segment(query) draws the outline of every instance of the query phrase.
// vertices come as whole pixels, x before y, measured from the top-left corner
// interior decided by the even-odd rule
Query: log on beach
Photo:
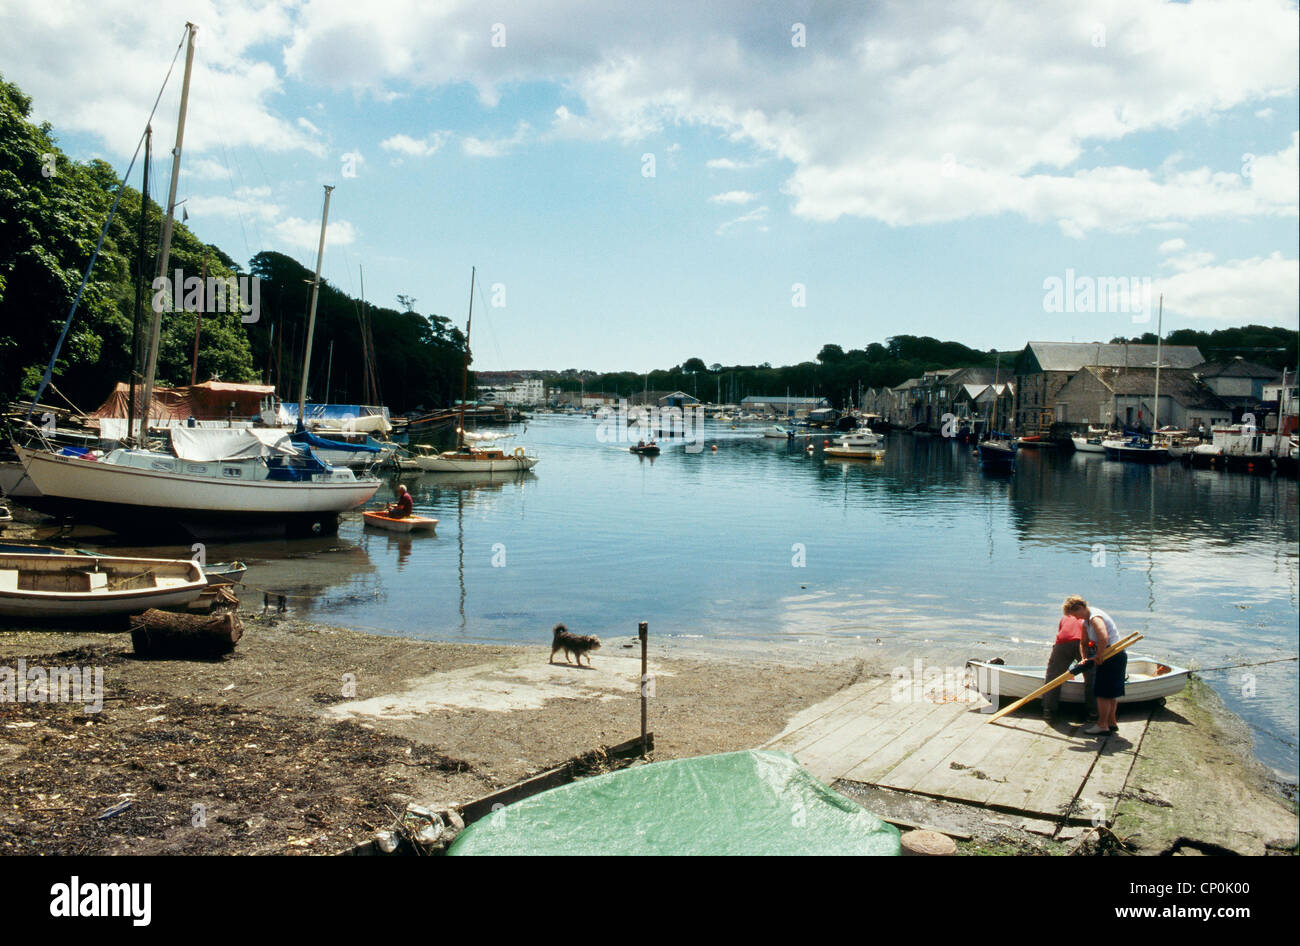
[[[232,652],[243,633],[243,626],[237,615],[231,612],[209,617],[168,612],[150,608],[141,615],[131,616],[133,650],[137,656],[151,657],[214,658]]]

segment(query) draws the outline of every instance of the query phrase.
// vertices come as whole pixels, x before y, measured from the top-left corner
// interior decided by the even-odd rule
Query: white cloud
[[[119,157],[132,154],[181,38],[181,26],[188,20],[198,23],[185,142],[186,154],[198,157],[219,147],[251,146],[274,152],[302,150],[322,156],[324,146],[296,123],[277,115],[272,105],[284,90],[275,66],[257,57],[269,46],[292,36],[293,6],[256,0],[163,0],[143,6],[133,0],[101,0],[92,6],[74,8],[64,4],[6,4],[0,50],[6,79],[17,82],[33,100],[36,120],[50,120],[60,132],[98,135],[110,154]],[[153,122],[155,153],[172,146],[184,61],[182,49]]]
[[[295,24],[284,58],[291,76],[374,93],[388,84],[432,88],[469,82],[485,103],[496,103],[506,89],[533,81],[557,82],[581,99],[581,114],[561,105],[547,133],[552,136],[635,141],[683,124],[709,128],[790,166],[786,187],[796,214],[818,221],[856,215],[900,226],[1011,213],[1033,221],[1055,222],[1071,236],[1206,218],[1293,215],[1297,209],[1280,177],[1196,166],[1197,157],[1184,154],[1145,166],[1078,167],[1076,162],[1099,147],[1141,133],[1162,132],[1295,93],[1297,52],[1294,5],[1287,0],[1171,4],[1155,0],[1084,0],[1065,9],[1053,6],[903,0],[799,10],[808,32],[808,48],[791,47],[789,16],[733,0],[649,16],[633,8],[573,0],[510,9],[508,48],[492,47],[489,23],[455,1],[436,6],[401,0],[382,18],[342,0],[308,0]],[[498,156],[521,142],[465,139],[468,154]],[[734,171],[746,163],[720,157],[706,166]],[[1283,170],[1296,170],[1285,148],[1276,156]],[[1106,45],[1093,45],[1097,23],[1106,25]]]
[[[1203,269],[1215,260],[1215,254],[1208,251],[1193,251],[1179,256],[1173,256],[1163,262],[1164,267],[1182,273]]]
[[[320,221],[292,217],[276,222],[271,228],[273,246],[315,251],[319,245]],[[326,244],[328,248],[349,245],[356,241],[357,235],[355,227],[349,221],[332,219],[327,223]]]
[[[758,223],[766,219],[770,209],[766,206],[761,206],[743,215],[718,226],[715,232],[719,237],[749,223]],[[761,225],[758,229],[762,232],[767,232],[768,228]]]
[[[270,200],[271,192],[269,186],[237,188],[232,196],[194,196],[187,199],[184,205],[189,214],[194,226],[205,217],[247,218],[269,223],[275,221],[279,215],[281,208]]]
[[[419,140],[400,133],[382,141],[380,145],[382,149],[413,157],[425,157],[430,156],[438,152],[450,136],[448,132],[434,131]]]
[[[1069,6],[920,0],[772,8],[739,0],[667,7],[650,15],[635,6],[575,0],[513,5],[486,17],[468,0],[388,0],[381,11],[349,1],[165,0],[146,9],[131,0],[105,0],[73,16],[60,4],[25,4],[6,14],[0,60],[59,128],[99,134],[115,154],[130,153],[184,18],[203,22],[186,147],[198,155],[220,143],[326,155],[315,125],[282,118],[274,108],[287,82],[364,94],[382,102],[424,90],[468,84],[489,109],[530,82],[558,85],[579,104],[559,107],[543,136],[633,142],[687,125],[712,130],[760,159],[781,161],[794,214],[828,222],[849,215],[901,226],[1008,214],[1056,225],[1069,236],[1176,225],[1196,220],[1296,216],[1296,142],[1274,141],[1251,168],[1210,166],[1203,152],[1142,158],[1142,135],[1159,135],[1245,108],[1263,118],[1277,100],[1295,101],[1298,48],[1293,0],[1079,0]],[[521,124],[510,138],[462,138],[468,156],[500,157],[530,140]],[[1112,142],[1135,141],[1128,164],[1104,164]],[[509,26],[507,48],[492,46],[492,22],[498,17]],[[790,19],[807,24],[808,47],[791,46]],[[749,162],[718,157],[707,168],[738,171]],[[1105,45],[1093,45],[1096,24],[1105,25]],[[265,57],[280,46],[283,60]]]
[[[728,170],[738,170],[751,168],[755,166],[757,162],[738,161],[726,158],[720,158],[716,159],[711,159],[706,162],[706,167],[711,169]]]
[[[1186,241],[1181,238],[1175,238],[1162,242],[1159,246],[1158,250],[1161,255],[1168,255],[1183,250],[1186,246]]]
[[[1269,256],[1229,261],[1220,265],[1192,268],[1160,281],[1159,290],[1164,293],[1165,308],[1186,318],[1235,324],[1295,325],[1297,314],[1296,286],[1300,281],[1300,260],[1283,258],[1279,251]]]
[[[720,204],[743,204],[751,202],[758,198],[758,194],[745,191],[730,191],[713,195],[709,198],[709,202]]]
[[[527,139],[531,130],[529,124],[521,121],[510,138],[482,139],[472,136],[466,136],[461,140],[462,151],[467,155],[475,157],[499,157],[508,153]]]

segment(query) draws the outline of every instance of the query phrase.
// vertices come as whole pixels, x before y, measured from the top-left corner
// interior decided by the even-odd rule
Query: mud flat
[[[639,734],[639,651],[608,639],[589,669],[548,663],[549,640],[525,648],[450,644],[370,635],[324,625],[245,612],[245,635],[231,658],[210,662],[135,659],[128,635],[0,630],[0,667],[100,667],[103,671],[103,709],[89,714],[80,703],[0,702],[0,853],[337,853],[367,839],[412,800],[435,805],[463,803],[602,746],[614,745]],[[860,663],[794,667],[702,657],[652,658],[653,694],[648,718],[656,736],[655,759],[751,748],[779,732],[791,714],[856,681]]]
[[[245,634],[233,656],[216,662],[136,659],[127,634],[0,630],[0,667],[97,667],[103,670],[103,709],[92,714],[73,703],[0,702],[0,853],[338,853],[368,839],[412,801],[433,806],[460,804],[639,733],[639,650],[630,638],[606,640],[589,668],[549,662],[549,639],[528,647],[451,644],[373,635],[288,617],[245,611]],[[1137,853],[1295,853],[1294,786],[1280,788],[1251,754],[1248,732],[1204,684],[1196,683],[1150,715],[1112,794],[1104,801],[1110,829],[1092,832],[1065,817],[1056,823],[896,792],[864,782],[838,782],[840,789],[886,817],[947,830],[960,838],[962,853],[1129,851]],[[759,747],[827,704],[888,678],[880,660],[789,661],[656,646],[652,638],[650,719],[656,760]],[[883,703],[873,708],[887,722],[897,709]]]

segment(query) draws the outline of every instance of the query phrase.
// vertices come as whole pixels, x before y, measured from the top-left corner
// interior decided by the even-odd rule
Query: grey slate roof
[[[1104,367],[1141,367],[1154,366],[1157,349],[1156,345],[1046,342],[1030,341],[1025,350],[1033,356],[1041,371],[1076,371],[1082,367],[1097,365]],[[1204,358],[1196,346],[1161,346],[1160,354],[1164,367],[1190,369],[1204,363]]]
[[[1194,368],[1195,372],[1202,378],[1223,377],[1231,377],[1257,379],[1269,381],[1280,379],[1278,370],[1247,361],[1239,357],[1227,362],[1206,362]]]
[[[1227,404],[1197,379],[1191,371],[1184,369],[1163,369],[1160,375],[1160,396],[1169,397],[1188,408],[1199,407],[1210,409],[1228,410]],[[1154,396],[1155,368],[1139,368],[1119,369],[1102,367],[1098,368],[1088,365],[1084,369],[1096,375],[1114,394],[1124,396]]]

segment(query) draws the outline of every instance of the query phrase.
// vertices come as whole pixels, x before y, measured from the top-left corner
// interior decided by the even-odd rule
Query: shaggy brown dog
[[[568,631],[564,624],[560,623],[555,626],[554,630],[553,645],[549,662],[553,664],[555,654],[562,649],[566,656],[566,663],[570,662],[570,655],[576,655],[578,665],[582,667],[582,655],[587,654],[587,666],[591,665],[589,652],[601,648],[601,643],[598,637],[590,635],[577,635]]]

